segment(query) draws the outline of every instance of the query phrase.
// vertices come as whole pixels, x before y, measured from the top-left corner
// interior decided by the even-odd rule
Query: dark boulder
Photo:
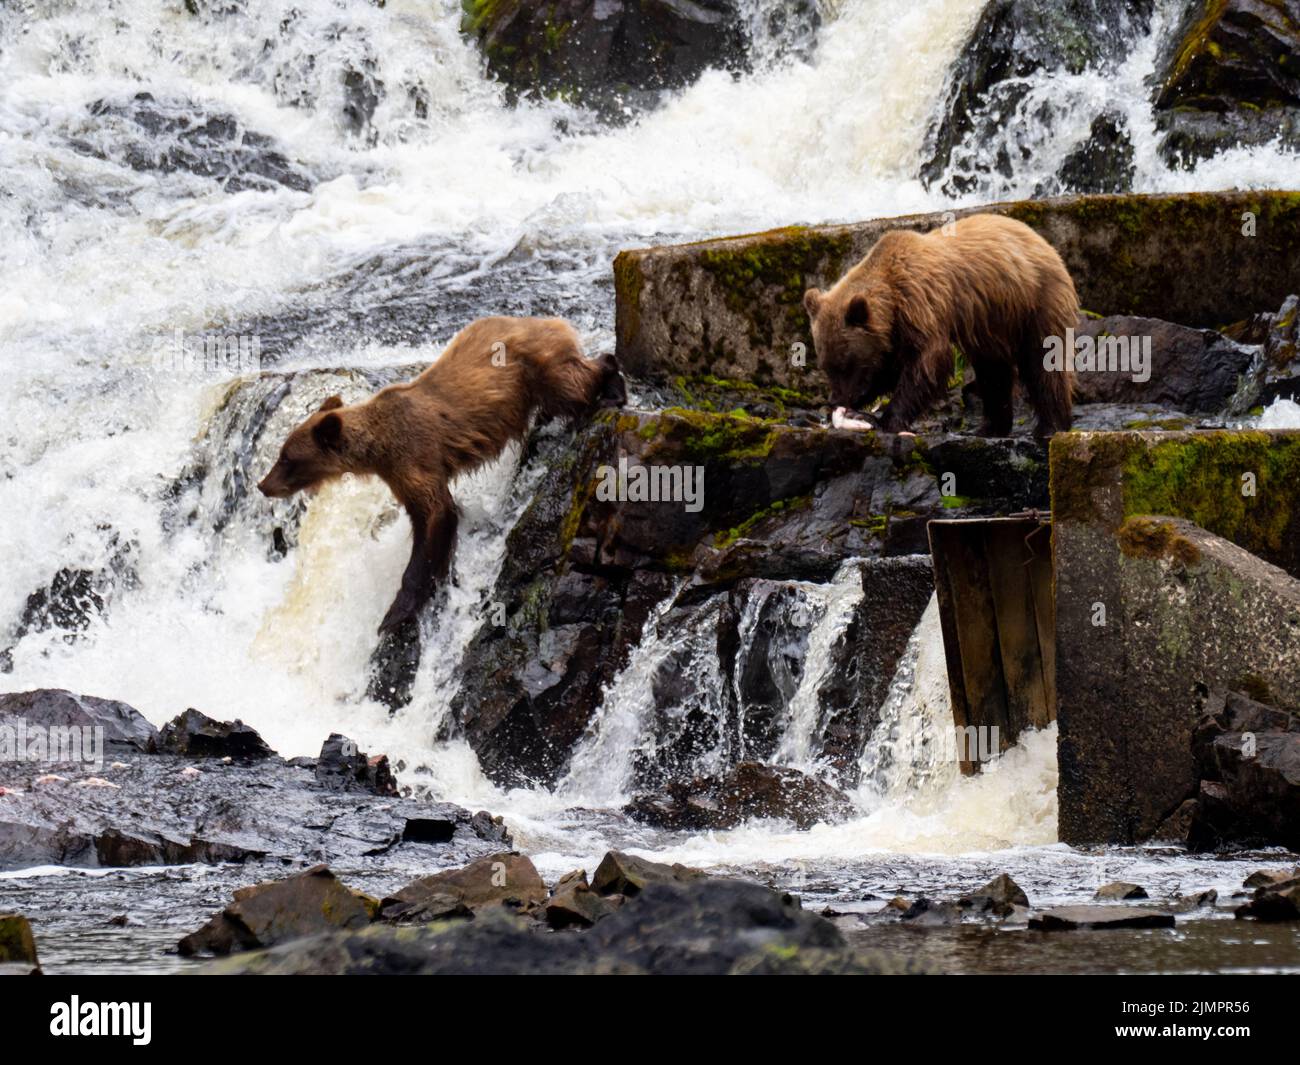
[[[978,912],[991,912],[998,916],[1009,916],[1016,906],[1025,907],[1029,905],[1029,899],[1025,893],[1008,874],[1004,872],[976,891],[958,900],[958,906]]]
[[[545,905],[544,914],[547,924],[553,929],[576,927],[588,927],[615,912],[623,896],[601,896],[592,889],[585,870],[577,870],[562,877],[557,883]]]
[[[464,0],[463,32],[478,42],[491,72],[516,96],[531,93],[566,99],[612,114],[653,104],[661,92],[685,87],[711,66],[737,71],[746,66],[747,40],[738,5],[728,0],[641,0],[562,0],[544,5],[508,0]]]
[[[486,908],[503,908],[517,912],[530,913],[547,901],[547,889],[532,861],[516,852],[503,852],[484,857],[460,869],[447,870],[412,882],[383,900],[381,910],[384,920],[409,923],[422,923],[449,917],[471,916]]]
[[[1225,410],[1255,353],[1251,347],[1232,341],[1214,330],[1202,330],[1148,318],[1113,316],[1100,319],[1083,319],[1076,329],[1076,338],[1091,337],[1096,361],[1090,368],[1079,367],[1075,380],[1075,400],[1081,403],[1153,404],[1172,412],[1215,413]]]
[[[1300,130],[1300,68],[1294,60],[1300,52],[1300,3],[1295,0],[1224,0],[1212,4],[1189,4],[1184,19],[1169,40],[1156,72],[1160,87],[1156,101],[1159,128],[1165,133],[1160,150],[1168,161],[1189,166],[1228,147],[1266,143],[1280,136],[1291,140]]]
[[[1015,124],[1019,108],[1031,90],[1031,76],[1042,70],[1077,74],[1090,67],[1110,69],[1151,19],[1153,0],[994,0],[986,5],[950,73],[947,88],[927,136],[926,160],[920,173],[928,186],[939,182],[949,192],[968,192],[993,172],[1009,178],[1022,159],[1012,159],[1006,146],[990,160],[986,157],[987,143],[1001,141],[997,134]]]
[[[316,779],[327,786],[343,787],[358,786],[379,795],[397,795],[398,788],[386,755],[371,757],[364,752],[359,751],[355,742],[335,732],[326,739],[314,767]]]
[[[1290,879],[1257,888],[1251,900],[1236,909],[1233,914],[1239,919],[1251,919],[1266,922],[1300,920],[1300,877]]]
[[[126,704],[117,701],[82,695],[58,689],[38,689],[26,692],[0,695],[0,724],[6,718],[20,718],[29,726],[39,726],[46,729],[61,728],[102,728],[105,747],[109,751],[127,748],[140,752],[148,750],[157,737],[157,731],[138,711]]]
[[[773,818],[791,821],[802,830],[822,822],[844,820],[853,813],[853,805],[844,793],[823,781],[793,769],[746,760],[724,774],[697,778],[687,783],[669,782],[660,794],[636,797],[624,812],[641,822],[667,828],[699,830],[732,828],[754,818]]]
[[[1232,412],[1239,415],[1280,398],[1296,399],[1300,397],[1300,296],[1290,295],[1276,313],[1259,314],[1242,326],[1243,332],[1251,334],[1248,339],[1257,340],[1260,346],[1254,359],[1245,373],[1245,380],[1233,400]]]
[[[231,722],[217,721],[191,707],[161,729],[151,749],[157,752],[183,755],[193,758],[226,758],[252,760],[274,757],[274,753],[255,730],[238,720]]]
[[[368,925],[378,913],[378,901],[346,888],[325,865],[319,865],[281,880],[258,884],[236,891],[232,902],[200,929],[180,940],[177,948],[183,957],[201,954],[227,955],[235,951],[266,947],[332,929],[355,929]]]
[[[1134,151],[1123,117],[1108,112],[1097,116],[1093,121],[1087,138],[1076,147],[1062,162],[1057,177],[1061,192],[1084,194],[1111,194],[1125,192],[1131,189],[1135,172]]]
[[[621,852],[611,851],[606,853],[592,877],[591,888],[599,895],[635,896],[651,884],[664,884],[685,883],[705,877],[702,871],[676,863],[669,865]]]

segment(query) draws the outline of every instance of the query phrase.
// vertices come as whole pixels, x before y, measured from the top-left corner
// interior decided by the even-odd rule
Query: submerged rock
[[[663,828],[700,830],[733,828],[753,818],[776,818],[792,821],[800,829],[810,828],[817,823],[842,820],[852,815],[853,805],[844,793],[816,778],[789,768],[747,761],[738,764],[727,773],[710,777],[701,777],[685,783],[669,782],[662,793],[636,797],[624,812],[636,820]]]
[[[1103,885],[1096,890],[1094,898],[1101,901],[1110,901],[1144,899],[1149,897],[1145,889],[1139,885],[1127,882],[1117,881]]]
[[[756,884],[710,878],[687,883],[653,883],[586,932],[546,933],[540,924],[498,910],[471,921],[402,930],[378,926],[356,932],[328,933],[213,965],[208,971],[219,974],[291,973],[594,974],[792,974],[913,973],[925,971],[917,962],[877,954],[852,951],[832,922],[802,910],[797,900]]]
[[[378,913],[378,901],[353,891],[341,883],[325,865],[318,865],[285,879],[256,885],[236,891],[232,902],[202,928],[180,940],[178,948],[181,955],[212,954],[225,955],[235,951],[266,947],[331,929],[352,929],[367,926]]]
[[[1078,905],[1061,907],[1032,916],[1029,920],[1029,928],[1044,931],[1169,928],[1175,927],[1176,922],[1173,914],[1159,910],[1131,907]]]

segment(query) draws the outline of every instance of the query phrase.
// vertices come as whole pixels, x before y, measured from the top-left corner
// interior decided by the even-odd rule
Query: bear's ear
[[[326,399],[322,404],[319,410],[323,412],[338,409],[344,405],[340,395],[335,395]]]
[[[338,413],[328,413],[312,427],[312,436],[317,445],[324,451],[336,451],[340,449],[342,441],[343,419]]]
[[[857,295],[850,299],[845,312],[845,322],[846,326],[857,328],[866,328],[868,321],[868,307],[865,297]]]
[[[822,299],[822,294],[819,289],[813,288],[806,291],[803,298],[803,304],[810,319],[815,317],[820,307]]]

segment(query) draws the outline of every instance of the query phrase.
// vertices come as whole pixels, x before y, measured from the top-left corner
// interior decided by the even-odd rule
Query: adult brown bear
[[[865,410],[879,397],[890,395],[879,424],[886,431],[902,431],[946,393],[953,368],[953,346],[961,349],[972,368],[984,410],[983,434],[1009,436],[1012,423],[1012,391],[1016,373],[1037,416],[1039,437],[1070,428],[1072,411],[1072,377],[1067,371],[1045,369],[1046,337],[1064,338],[1078,320],[1078,298],[1071,278],[1055,249],[1024,224],[1000,215],[976,214],[924,235],[902,229],[884,234],[865,257],[826,293],[812,288],[804,296],[819,364],[830,380],[833,406]]]
[[[398,592],[379,629],[387,631],[414,617],[432,593],[436,581],[446,577],[455,543],[458,512],[448,487],[453,479],[497,457],[510,441],[523,438],[535,412],[542,418],[561,417],[573,422],[602,405],[623,405],[627,396],[617,363],[610,354],[591,361],[583,357],[576,331],[564,320],[492,317],[475,321],[455,336],[439,359],[412,382],[389,386],[362,403],[346,407],[338,396],[331,397],[289,435],[273,468],[258,486],[269,497],[284,498],[346,473],[375,474],[384,480],[409,514],[413,536],[412,553]]]

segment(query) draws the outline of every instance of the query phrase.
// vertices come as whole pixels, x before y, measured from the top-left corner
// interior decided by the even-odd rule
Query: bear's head
[[[258,486],[263,495],[274,498],[287,498],[302,490],[315,488],[325,481],[349,471],[351,467],[347,453],[347,423],[349,414],[339,396],[333,396],[324,401],[321,407],[290,433],[283,446],[277,461]]]
[[[830,381],[832,406],[865,410],[877,399],[893,390],[898,378],[898,368],[892,356],[892,309],[885,298],[873,299],[868,293],[839,285],[825,293],[813,287],[805,293],[803,302],[810,321],[817,363]]]

